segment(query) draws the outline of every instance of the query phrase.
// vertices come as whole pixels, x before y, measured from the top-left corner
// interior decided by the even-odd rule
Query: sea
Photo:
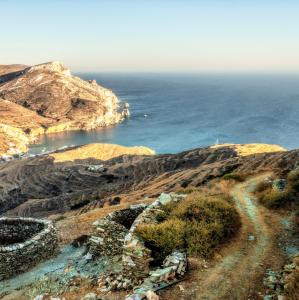
[[[226,143],[263,143],[278,144],[288,149],[299,148],[299,74],[276,74],[232,73],[228,74],[218,73],[86,73],[75,74],[86,80],[94,79],[101,85],[114,91],[120,100],[130,104],[131,117],[116,126],[89,131],[76,131],[52,134],[41,136],[38,142],[30,147],[29,154],[38,154],[56,150],[65,147],[97,142],[118,144],[128,146],[146,146],[152,148],[158,153],[175,153],[186,150],[210,145]]]

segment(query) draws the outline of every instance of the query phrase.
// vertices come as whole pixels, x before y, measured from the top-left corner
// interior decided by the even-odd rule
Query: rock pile
[[[299,270],[299,253],[295,254],[290,262],[284,266],[283,270],[277,272],[270,270],[267,271],[267,275],[264,279],[263,284],[269,289],[269,293],[263,299],[286,299],[283,294],[288,294],[290,290],[294,289],[294,284],[297,280],[296,274]]]
[[[0,219],[0,280],[15,276],[17,274],[25,271],[37,264],[39,262],[51,256],[55,251],[57,244],[57,238],[55,229],[51,221],[38,219],[26,218],[8,218],[4,217]]]
[[[187,267],[187,257],[186,253],[177,250],[172,252],[169,256],[167,256],[163,263],[162,268],[157,269],[149,273],[150,276],[144,280],[144,281],[141,285],[134,289],[134,293],[126,297],[126,300],[138,300],[145,299],[150,292],[158,290],[174,283],[185,274]]]
[[[98,165],[90,165],[86,167],[87,171],[97,173],[103,172],[105,169],[104,165],[102,164]]]

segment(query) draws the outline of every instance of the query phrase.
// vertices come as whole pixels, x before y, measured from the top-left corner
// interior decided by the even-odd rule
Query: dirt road
[[[270,225],[264,208],[259,206],[251,193],[254,189],[257,183],[265,179],[269,174],[263,174],[236,185],[232,189],[231,193],[241,217],[242,223],[241,231],[237,238],[225,248],[221,254],[221,258],[211,266],[202,271],[191,271],[191,277],[184,283],[181,286],[176,299],[207,299],[205,300],[222,299],[238,300],[245,299],[262,299],[260,291],[263,287],[262,280],[267,268],[274,263],[278,265],[282,258],[280,251],[274,247],[276,247],[274,242],[277,231],[275,227]],[[162,294],[162,299],[167,299],[171,291]],[[178,290],[180,288],[174,287]]]

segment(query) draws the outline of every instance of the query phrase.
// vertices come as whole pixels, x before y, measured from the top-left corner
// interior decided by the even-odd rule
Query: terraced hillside
[[[106,161],[91,158],[80,160],[61,162],[55,162],[53,157],[47,156],[17,160],[0,165],[0,214],[8,213],[29,216],[39,216],[76,209],[88,204],[90,206],[100,206],[112,197],[120,196],[121,201],[132,201],[146,196],[153,197],[162,192],[172,191],[184,187],[199,186],[214,178],[218,178],[231,172],[250,174],[262,171],[286,172],[293,168],[299,157],[299,150],[263,153],[244,156],[240,156],[234,146],[225,146],[214,148],[200,148],[176,154],[149,156],[125,155]],[[93,164],[98,170],[94,171]]]

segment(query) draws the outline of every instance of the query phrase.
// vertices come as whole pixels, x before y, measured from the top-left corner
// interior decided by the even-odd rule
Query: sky
[[[76,72],[135,71],[201,71],[262,71],[295,72],[299,71],[299,1],[281,0],[119,0],[0,0],[0,64],[8,64],[19,63],[31,65],[49,61],[61,61]]]

